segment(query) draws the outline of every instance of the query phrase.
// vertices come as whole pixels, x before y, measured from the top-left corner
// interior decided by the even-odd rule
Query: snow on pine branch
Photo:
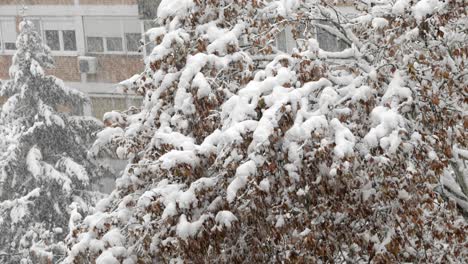
[[[8,98],[0,112],[0,233],[0,251],[9,253],[0,257],[0,263],[55,263],[66,251],[63,240],[68,231],[69,206],[73,201],[80,213],[86,213],[98,193],[91,191],[97,180],[108,172],[94,160],[87,157],[86,149],[94,138],[93,133],[101,128],[102,123],[94,119],[71,115],[89,101],[83,93],[66,87],[62,81],[44,73],[54,65],[50,49],[44,44],[39,33],[35,30],[32,22],[25,19],[18,24],[20,30],[16,43],[17,49],[12,59],[10,70],[10,80],[0,83],[0,95]],[[63,113],[58,111],[60,106],[66,106],[72,108],[72,113]]]

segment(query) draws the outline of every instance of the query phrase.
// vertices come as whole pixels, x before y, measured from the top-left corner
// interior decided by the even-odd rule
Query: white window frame
[[[16,48],[15,50],[7,50],[5,46],[5,42],[3,38],[3,36],[2,27],[0,26],[0,54],[7,55],[12,55],[16,52]],[[14,16],[8,17],[10,16],[6,16],[4,17],[0,17],[0,25],[5,22],[6,21],[11,22],[13,21],[16,27],[16,19]],[[16,32],[16,37],[18,37],[18,32]],[[16,28],[15,31],[17,31]],[[15,42],[16,44],[16,39]]]
[[[104,20],[118,20],[120,25],[120,37],[122,40],[122,51],[108,51],[107,46],[107,38],[109,37],[100,36],[103,40],[103,52],[89,51],[87,38],[88,38],[86,31],[85,23],[83,23],[84,36],[85,40],[85,49],[87,54],[93,54],[104,55],[108,54],[113,55],[142,55],[142,52],[134,51],[128,51],[127,48],[126,37],[125,39],[124,22],[126,20],[132,20],[136,19],[140,25],[140,33],[142,37],[143,35],[142,30],[143,26],[142,21],[136,17],[122,17],[111,16],[107,17],[99,17],[99,19]],[[83,16],[83,21],[87,17],[95,17],[93,16]],[[136,32],[127,32],[130,33],[138,33]],[[95,36],[90,36],[93,37]]]
[[[30,17],[29,20],[38,20],[41,28],[40,34],[44,44],[47,44],[47,41],[45,37],[45,30],[53,30],[58,31],[59,39],[60,50],[51,50],[51,54],[54,56],[77,56],[79,52],[78,47],[78,39],[77,30],[75,26],[75,22],[73,18],[65,17]],[[75,33],[75,41],[76,51],[68,51],[64,50],[63,33],[64,30],[73,30]],[[44,28],[44,20],[48,22],[68,22],[72,25],[70,29]]]

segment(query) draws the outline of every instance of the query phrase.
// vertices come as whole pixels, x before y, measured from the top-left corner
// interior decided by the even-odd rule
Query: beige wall
[[[57,57],[59,56],[55,57],[54,58],[55,64],[53,69],[50,69],[45,72],[48,74],[53,75],[65,81],[81,82],[81,77],[78,66],[77,57],[75,56]]]
[[[129,78],[135,74],[142,72],[144,68],[143,55],[113,55],[104,54],[102,55],[88,55],[97,57],[98,63],[97,74],[88,74],[87,81],[90,82],[103,82],[114,83],[119,82],[125,80]]]
[[[8,55],[0,55],[0,79],[6,80],[4,79],[9,79],[9,68],[11,64],[11,62],[12,56]]]
[[[138,97],[132,96],[134,97],[130,97],[123,95],[107,97],[91,97],[92,113],[93,116],[101,120],[102,120],[104,114],[112,110],[116,110],[121,111],[129,109],[131,106],[140,107],[143,99]]]
[[[98,68],[96,74],[88,74],[87,79],[88,82],[118,83],[119,82],[129,78],[135,74],[142,72],[144,68],[143,57],[140,55],[116,55],[95,55],[98,59]],[[78,67],[78,56],[54,56],[55,64],[55,68],[47,70],[46,73],[57,76],[59,78],[65,81],[72,82],[81,82],[81,74]],[[0,55],[0,79],[9,79],[9,68],[11,64],[11,55]]]
[[[91,111],[91,115],[101,121],[105,113],[113,110],[122,111],[128,110],[132,106],[139,108],[142,103],[142,98],[138,98],[136,97],[130,98],[124,95],[113,95],[115,96],[103,97],[90,97],[92,110]],[[67,113],[73,112],[73,114],[82,114],[80,110],[72,109],[66,105],[60,105],[56,108],[58,112]],[[7,99],[7,97],[0,96],[0,109]]]
[[[142,55],[97,55],[98,61],[98,69],[97,74],[89,74],[87,78],[87,82],[96,82],[117,83],[130,77],[137,73],[141,72],[144,68]],[[143,99],[135,96],[114,95],[94,97],[91,94],[92,111],[92,115],[98,119],[102,119],[104,113],[114,110],[125,110],[132,106],[140,107],[142,100]],[[55,69],[46,70],[47,74],[52,74],[65,81],[74,82],[81,82],[81,75],[78,66],[78,56],[59,56],[54,58],[55,62]],[[9,79],[8,72],[11,62],[12,55],[0,55],[0,79],[4,80]],[[6,98],[0,97],[0,108],[6,100]],[[60,111],[69,112],[65,108]]]

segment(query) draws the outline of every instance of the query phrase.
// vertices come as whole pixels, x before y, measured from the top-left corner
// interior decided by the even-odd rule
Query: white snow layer
[[[400,15],[404,14],[405,10],[409,7],[409,0],[397,0],[393,6],[392,9],[392,13],[396,15]]]
[[[157,14],[158,18],[164,19],[171,16],[177,16],[186,14],[189,9],[195,6],[194,2],[191,0],[162,0],[159,5],[158,7]]]
[[[238,191],[246,185],[249,177],[255,175],[257,168],[256,164],[254,161],[250,160],[245,163],[241,165],[237,168],[234,180],[231,182],[227,188],[227,199],[229,202],[233,202],[235,198]]]
[[[231,228],[233,222],[238,220],[236,216],[231,212],[229,211],[224,210],[218,212],[215,218],[216,223],[219,225],[229,228]]]
[[[418,21],[420,21],[427,15],[429,15],[433,13],[444,5],[444,2],[443,2],[436,0],[420,0],[416,5],[412,7],[412,11],[415,17]]]

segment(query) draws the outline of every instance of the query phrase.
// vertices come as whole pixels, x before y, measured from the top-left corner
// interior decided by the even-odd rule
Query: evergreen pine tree
[[[75,219],[79,210],[87,210],[87,206],[98,195],[90,189],[98,178],[105,173],[104,169],[87,156],[87,145],[93,140],[93,135],[103,124],[92,118],[71,115],[79,111],[88,100],[81,92],[65,87],[63,82],[53,76],[46,75],[45,70],[53,67],[53,60],[48,47],[42,43],[40,35],[35,31],[32,23],[26,19],[19,23],[20,32],[16,42],[17,48],[9,73],[11,79],[3,83],[0,90],[0,96],[8,98],[0,111],[0,263],[48,263],[57,259],[59,255],[64,253],[61,241],[67,233],[70,215],[74,208]],[[62,111],[66,108],[71,109],[70,114]]]

